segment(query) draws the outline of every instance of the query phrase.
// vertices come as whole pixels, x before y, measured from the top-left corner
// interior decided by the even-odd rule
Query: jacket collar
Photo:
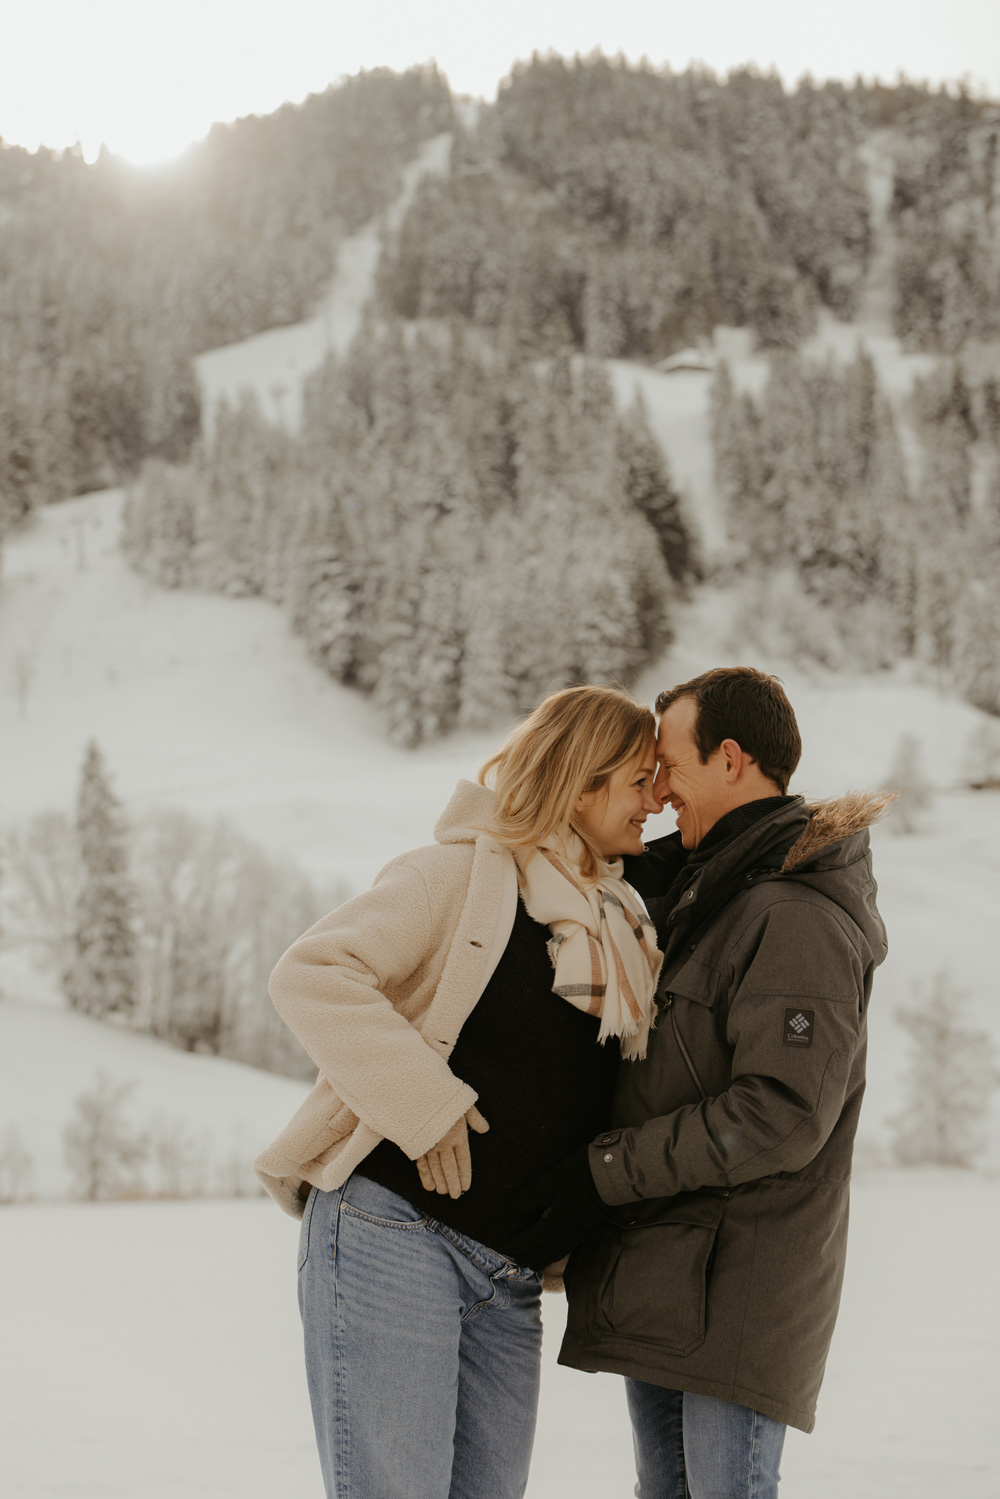
[[[841,869],[864,856],[868,847],[867,827],[881,816],[893,796],[852,792],[841,798],[810,805],[800,796],[767,799],[772,808],[735,835],[713,845],[710,835],[692,853],[665,900],[658,924],[661,941],[675,949],[679,938],[704,925],[738,893],[764,876],[821,877],[824,871]]]

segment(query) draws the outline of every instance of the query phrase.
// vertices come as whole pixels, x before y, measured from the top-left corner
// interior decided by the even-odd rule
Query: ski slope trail
[[[384,233],[395,229],[402,220],[424,175],[446,175],[449,166],[452,138],[448,131],[425,142],[414,160],[405,168],[402,190],[391,206],[340,245],[335,275],[315,315],[303,322],[274,329],[200,355],[195,361],[209,427],[213,410],[222,398],[235,405],[243,392],[252,391],[267,418],[297,429],[300,419],[303,382],[331,353],[344,354],[356,334],[372,292]]]

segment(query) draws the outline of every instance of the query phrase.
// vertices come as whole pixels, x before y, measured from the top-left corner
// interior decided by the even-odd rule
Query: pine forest
[[[458,104],[435,69],[366,73],[274,115],[218,127],[173,168],[145,175],[105,154],[91,167],[75,154],[0,150],[0,328],[0,490],[6,529],[44,505],[100,486],[127,485],[123,546],[135,570],[162,586],[262,596],[278,604],[324,671],[374,698],[388,737],[404,746],[505,720],[566,681],[628,681],[672,639],[678,609],[707,582],[727,590],[748,631],[833,668],[876,670],[906,659],[990,713],[1000,713],[1000,363],[1000,110],[962,89],[803,82],[793,89],[757,71],[675,73],[594,57],[536,57],[514,69],[491,106]],[[399,220],[384,223],[372,294],[350,348],[330,353],[305,386],[300,421],[278,421],[248,392],[207,408],[192,360],[202,351],[299,320],[318,304],[346,237],[386,210],[423,143],[450,134],[448,169],[423,176]],[[658,369],[690,349],[711,356],[710,426],[715,495],[727,541],[709,551],[640,396],[620,402],[612,378],[618,361]],[[927,369],[904,396],[885,389],[862,339],[840,360],[809,348],[819,325],[861,319],[877,301],[901,350],[927,356]],[[741,329],[767,377],[748,386],[713,345],[719,329]]]

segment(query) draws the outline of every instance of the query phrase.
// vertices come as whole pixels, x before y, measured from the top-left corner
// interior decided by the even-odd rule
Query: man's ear
[[[727,782],[732,783],[737,780],[745,767],[752,762],[735,740],[726,739],[721,742],[720,747],[725,757],[725,773]]]

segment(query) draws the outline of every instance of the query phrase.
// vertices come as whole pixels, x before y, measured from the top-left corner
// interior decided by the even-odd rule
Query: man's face
[[[727,757],[721,746],[702,764],[693,733],[697,718],[697,704],[693,698],[685,697],[670,705],[660,717],[657,745],[658,766],[653,795],[673,808],[684,848],[693,850],[731,805],[731,795],[726,773]]]

